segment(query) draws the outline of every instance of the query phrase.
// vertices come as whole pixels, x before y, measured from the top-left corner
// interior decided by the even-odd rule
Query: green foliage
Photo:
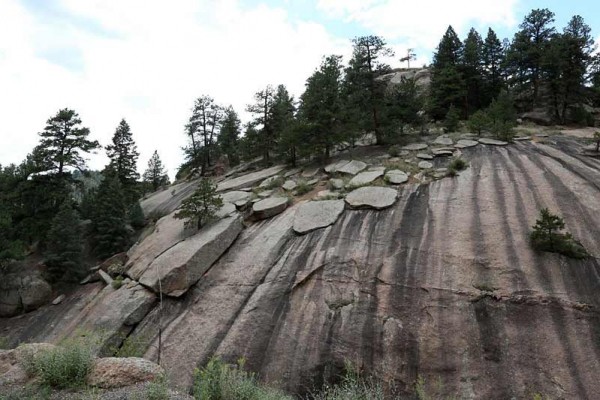
[[[137,229],[143,228],[146,224],[146,220],[142,209],[140,203],[137,201],[133,203],[128,212],[128,218],[132,226]]]
[[[113,351],[115,357],[143,357],[149,345],[149,339],[144,336],[135,336],[131,335],[124,338],[122,342],[121,346]]]
[[[482,110],[479,110],[472,114],[467,123],[468,129],[474,132],[481,136],[482,131],[489,129],[491,122],[489,117],[486,111]]]
[[[455,176],[458,171],[460,171],[464,170],[468,167],[468,163],[463,159],[461,158],[456,158],[454,159],[453,159],[448,168],[448,174],[451,176]]]
[[[188,220],[184,223],[186,227],[192,227],[196,226],[199,229],[208,221],[214,217],[216,212],[223,206],[223,202],[220,196],[216,193],[217,185],[207,178],[201,178],[198,187],[192,196],[184,200],[179,211],[175,214],[175,218]]]
[[[239,137],[241,132],[241,122],[235,110],[231,106],[225,110],[218,140],[218,144],[220,147],[222,152],[227,156],[230,166],[238,165],[240,161]]]
[[[65,343],[52,349],[42,350],[35,354],[28,354],[26,357],[26,370],[39,378],[42,384],[57,388],[65,388],[80,387],[85,385],[86,378],[92,368],[94,357],[89,346],[81,341],[73,340]]]
[[[81,222],[78,212],[74,209],[71,201],[65,201],[54,218],[49,233],[48,231],[47,248],[45,263],[48,268],[48,272],[52,281],[59,281],[63,280],[76,281],[80,280],[86,273],[82,260],[83,248]]]
[[[400,147],[396,145],[392,145],[394,146],[390,146],[388,150],[388,154],[392,157],[398,157],[400,154]]]
[[[425,98],[419,93],[419,89],[414,79],[403,79],[399,84],[394,86],[386,91],[386,104],[384,116],[385,117],[382,123],[386,129],[386,134],[395,144],[402,140],[398,135],[403,135],[407,127],[414,127],[422,125],[422,112],[425,106]]]
[[[192,167],[201,167],[201,175],[204,175],[213,162],[217,151],[216,141],[219,134],[224,113],[223,108],[215,102],[213,98],[207,95],[204,95],[195,100],[192,114],[186,127],[186,134],[188,135],[189,143],[185,150],[186,156],[189,163]]]
[[[600,151],[600,131],[596,131],[593,136],[593,140],[595,141],[596,147],[595,146],[595,151],[598,152]]]
[[[94,215],[92,220],[93,224],[93,235],[96,253],[102,260],[115,254],[126,250],[130,243],[130,231],[127,226],[128,221],[125,197],[120,182],[113,176],[107,176],[99,186]]]
[[[569,116],[571,121],[572,121],[578,125],[586,127],[593,127],[595,123],[595,119],[593,115],[582,106],[577,106],[570,109],[570,114]]]
[[[502,92],[492,103],[487,110],[490,122],[490,131],[497,137],[506,141],[512,141],[514,134],[514,128],[516,125],[516,112],[514,108],[514,102],[511,96],[506,92]]]
[[[460,116],[458,112],[458,111],[454,105],[451,105],[445,117],[444,122],[444,128],[445,132],[455,132],[458,128],[460,120]]]
[[[153,154],[148,163],[148,167],[144,173],[143,178],[144,182],[149,184],[153,191],[156,191],[159,187],[164,186],[169,184],[169,179],[166,173],[159,156],[156,150]]]
[[[341,383],[333,386],[325,386],[322,391],[314,396],[314,400],[345,400],[349,399],[366,400],[383,400],[386,398],[384,394],[383,386],[379,383],[372,379],[365,378],[359,374],[357,370],[350,364],[346,362],[346,372],[342,379]]]
[[[568,257],[579,259],[586,258],[588,254],[581,244],[569,233],[564,233],[560,232],[565,228],[564,220],[558,216],[553,214],[546,208],[540,210],[540,215],[536,222],[530,235],[530,241],[533,248],[537,250],[557,253],[562,254]]]
[[[463,46],[452,26],[449,26],[441,40],[433,57],[433,61],[431,69],[431,84],[430,91],[431,113],[434,118],[438,120],[443,118],[448,112],[451,105],[463,104],[465,95],[466,87],[460,67],[463,51]]]
[[[493,99],[497,97],[505,85],[504,80],[505,70],[504,66],[505,60],[505,51],[495,32],[490,27],[483,45],[482,51],[483,71],[482,96],[482,106],[488,106]]]
[[[130,127],[126,121],[122,118],[112,138],[112,144],[105,147],[110,160],[109,169],[114,171],[124,190],[127,204],[133,204],[138,198],[137,186],[136,182],[139,177],[137,170],[137,162],[139,155],[137,151],[137,147],[133,139]]]
[[[296,195],[300,196],[310,192],[313,188],[313,187],[303,180],[302,180],[297,183],[297,185],[295,191]]]
[[[168,400],[170,397],[168,383],[166,377],[161,377],[149,383],[145,390],[145,400]]]
[[[254,117],[249,126],[255,129],[251,132],[253,136],[249,136],[246,140],[251,142],[246,145],[256,148],[254,149],[261,154],[265,165],[270,163],[271,154],[275,149],[278,139],[278,132],[274,129],[273,114],[273,110],[276,92],[272,85],[268,85],[265,89],[255,93],[254,97],[255,103],[247,106],[246,111],[254,115]]]
[[[194,379],[193,394],[195,399],[200,400],[291,400],[292,398],[275,389],[262,386],[259,382],[255,374],[248,372],[244,370],[244,359],[238,360],[237,366],[230,366],[224,363],[219,358],[211,358],[207,364],[203,369],[194,371]]]
[[[120,275],[119,275],[112,281],[111,285],[113,289],[117,290],[121,288],[123,284],[123,277]]]

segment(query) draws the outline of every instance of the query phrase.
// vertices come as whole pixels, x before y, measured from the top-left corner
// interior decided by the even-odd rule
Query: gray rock
[[[512,140],[519,141],[524,141],[531,140],[531,136],[522,136],[520,137],[516,137]]]
[[[273,184],[277,182],[278,179],[280,179],[279,176],[273,176],[263,180],[259,186],[260,188],[264,188],[268,187]]]
[[[285,167],[280,165],[250,173],[236,178],[226,180],[218,184],[217,192],[222,192],[230,190],[237,190],[242,188],[249,187],[259,182],[263,181],[267,178],[274,176],[280,173]]]
[[[252,196],[252,194],[248,192],[239,190],[235,191],[233,191],[227,192],[221,195],[221,197],[224,203],[236,203],[240,201],[244,201],[249,202]]]
[[[163,293],[172,296],[178,297],[185,293],[190,287],[197,282],[210,267],[227,249],[236,238],[243,228],[241,217],[238,215],[222,219],[201,229],[194,235],[178,243],[157,257],[140,277],[139,282],[158,293],[160,285]]]
[[[437,145],[448,146],[454,145],[453,144],[453,140],[447,135],[443,135],[438,137],[437,137],[433,143]]]
[[[382,169],[378,171],[372,171],[362,172],[358,174],[351,179],[347,185],[347,187],[354,187],[368,184],[374,181],[379,177],[383,176],[384,172]]]
[[[427,160],[431,160],[435,157],[433,155],[424,153],[418,153],[416,157],[420,159]]]
[[[283,176],[286,178],[288,178],[297,174],[301,172],[301,169],[299,168],[295,168],[286,172],[285,172]]]
[[[222,207],[217,211],[216,210],[215,216],[220,219],[220,218],[224,218],[233,214],[237,212],[236,206],[234,204],[230,203],[224,203]]]
[[[417,151],[424,150],[428,148],[428,145],[424,143],[413,143],[402,147],[403,150],[413,151]]]
[[[368,168],[367,172],[368,171],[385,171],[386,168],[383,166],[375,166]]]
[[[480,138],[479,141],[480,143],[488,145],[503,146],[507,145],[508,144],[507,142],[489,138]]]
[[[103,270],[98,270],[98,272],[100,276],[105,283],[110,286],[112,284],[113,280],[111,276]]]
[[[287,207],[288,203],[288,199],[284,197],[273,197],[271,198],[264,199],[253,204],[253,215],[258,219],[264,219],[269,218],[278,214],[284,211]]]
[[[144,358],[132,357],[106,357],[96,359],[86,379],[89,386],[107,389],[126,387],[135,385],[144,382],[154,381],[164,375],[164,369],[157,364]]]
[[[311,178],[315,177],[318,173],[319,172],[319,168],[317,167],[313,168],[304,169],[301,175],[303,176],[301,177],[307,178]]]
[[[384,209],[393,205],[397,198],[398,190],[387,187],[366,186],[366,187],[359,188],[349,193],[345,199],[346,203],[352,208],[371,208],[379,210]]]
[[[333,224],[344,211],[344,200],[325,200],[323,201],[313,201],[302,204],[298,209],[294,217],[293,228],[296,233],[300,234],[304,234],[314,230],[326,227]]]
[[[437,157],[444,156],[452,156],[454,151],[455,150],[445,149],[432,149],[432,151],[433,155]]]
[[[476,146],[480,143],[476,141],[468,139],[461,139],[453,146],[460,149],[467,148]]]
[[[433,168],[433,164],[430,162],[426,161],[422,161],[418,163],[418,167],[421,169],[428,169]]]
[[[366,168],[367,168],[367,164],[361,161],[353,160],[352,160],[336,171],[342,173],[346,174],[355,175],[360,172]]]
[[[52,301],[53,306],[54,305],[57,305],[61,303],[66,297],[66,295],[64,294],[62,294],[60,295]]]
[[[306,182],[306,184],[311,186],[316,185],[319,181],[319,179],[315,179],[317,178],[313,179],[312,179]]]
[[[341,193],[337,192],[328,190],[323,190],[318,192],[314,199],[317,200],[322,200],[334,198],[339,198]]]
[[[324,171],[329,174],[337,172],[338,170],[350,162],[349,160],[339,160],[339,161],[332,163],[328,165],[324,168]]]
[[[386,181],[392,184],[400,184],[405,183],[407,182],[409,177],[408,176],[404,171],[398,170],[391,170],[386,173],[385,177]]]
[[[399,156],[402,157],[408,156],[410,153],[410,151],[406,150],[402,150],[399,152]]]
[[[283,189],[287,191],[291,191],[295,189],[297,187],[297,183],[292,180],[286,180],[282,186]]]
[[[538,133],[540,134],[535,134],[535,136],[541,138],[546,138],[550,136],[548,134]]]
[[[330,182],[332,188],[337,189],[339,190],[344,188],[344,181],[341,179],[331,179]]]
[[[274,192],[274,190],[264,190],[266,191],[259,192],[258,195],[262,199],[270,197]]]

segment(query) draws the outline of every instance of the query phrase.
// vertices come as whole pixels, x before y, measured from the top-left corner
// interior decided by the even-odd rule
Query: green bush
[[[243,359],[238,360],[237,366],[229,366],[217,358],[212,358],[202,370],[196,370],[194,374],[194,385],[193,390],[194,398],[198,400],[291,400],[292,398],[275,389],[262,386],[258,381],[255,374],[248,372],[243,369],[245,363]]]
[[[85,385],[86,378],[92,368],[94,357],[89,346],[80,341],[68,341],[62,346],[58,346],[52,349],[44,350],[34,355],[33,354],[26,357],[26,369],[28,373],[38,377],[43,385],[59,388],[79,387]]]
[[[147,349],[149,344],[149,340],[145,337],[133,336],[128,336],[123,340],[122,345],[118,348],[114,349],[114,357],[143,357]]]
[[[366,379],[360,375],[357,371],[351,364],[346,363],[346,373],[343,377],[341,383],[333,386],[325,386],[322,391],[314,396],[314,400],[383,400],[385,397],[382,385],[372,379]]]
[[[553,252],[561,254],[571,258],[582,259],[587,257],[588,253],[579,241],[575,240],[573,236],[568,232],[564,233],[561,232],[565,226],[563,219],[556,215],[551,214],[547,208],[540,210],[540,216],[537,220],[530,235],[530,242],[533,248],[540,251]]]
[[[458,171],[461,171],[467,168],[468,164],[464,159],[460,158],[457,158],[453,159],[448,168],[447,175],[453,177],[457,175]]]
[[[167,380],[163,377],[161,377],[149,383],[145,391],[145,400],[167,400],[170,398]]]
[[[299,181],[295,190],[297,196],[298,195],[302,195],[307,193],[311,191],[314,188],[310,185],[309,185],[304,181]]]
[[[111,285],[114,289],[118,289],[122,286],[123,282],[123,277],[119,275],[112,281]]]
[[[388,154],[392,157],[398,157],[400,154],[400,150],[399,146],[395,145],[392,145],[388,150]]]

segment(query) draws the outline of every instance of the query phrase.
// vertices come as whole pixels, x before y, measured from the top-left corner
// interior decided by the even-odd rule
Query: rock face
[[[380,170],[376,171],[372,171],[362,172],[353,177],[349,182],[347,186],[349,187],[353,187],[365,185],[371,183],[384,174],[384,171]]]
[[[277,217],[249,225],[202,279],[180,298],[166,298],[161,320],[163,347],[161,362],[174,384],[191,387],[194,367],[205,365],[213,355],[233,363],[242,354],[249,370],[299,396],[342,373],[345,360],[351,360],[388,383],[392,381],[405,398],[413,398],[414,382],[420,375],[427,382],[441,382],[439,398],[492,399],[530,399],[535,392],[550,398],[600,399],[597,369],[599,360],[600,256],[598,199],[600,195],[600,160],[581,155],[581,144],[569,138],[553,137],[557,145],[525,142],[511,147],[479,146],[469,150],[470,167],[455,178],[437,180],[425,185],[407,184],[400,186],[398,200],[384,211],[346,209],[331,226],[298,236],[292,228],[299,205],[289,207]],[[88,284],[56,306],[46,307],[15,318],[0,319],[0,331],[14,343],[18,341],[59,341],[88,318],[99,321],[108,305],[119,303],[99,284]],[[571,260],[555,254],[534,252],[528,245],[528,235],[542,207],[548,207],[564,218],[567,227],[594,257],[584,260]],[[156,305],[136,327],[131,336],[150,341],[145,358],[156,360],[159,313]]]
[[[353,160],[352,160],[341,167],[337,169],[337,172],[345,174],[354,175],[355,175],[363,170],[367,167],[367,164],[361,161]]]
[[[258,219],[264,219],[269,218],[278,214],[284,211],[287,207],[288,203],[288,199],[283,197],[273,197],[271,198],[267,198],[258,202],[254,203],[253,208],[253,215]]]
[[[108,357],[97,359],[95,362],[90,373],[87,378],[87,382],[90,386],[108,389],[129,386],[143,382],[152,381],[164,374],[164,369],[155,363],[145,359],[133,357],[123,358]]]
[[[341,168],[350,162],[349,160],[341,160],[336,162],[335,162],[328,165],[324,168],[324,171],[329,174],[337,172],[339,168]]]
[[[294,218],[293,227],[294,231],[299,234],[305,234],[314,230],[326,227],[333,224],[344,211],[344,200],[325,200],[323,201],[313,201],[302,204],[297,210]]]
[[[240,216],[236,215],[224,218],[210,225],[203,227],[199,232],[183,241],[179,242],[162,253],[153,260],[139,278],[139,282],[157,292],[161,290],[165,294],[176,297],[180,296],[188,290],[190,286],[196,283],[201,277],[227,249],[231,245],[243,228]]]
[[[380,210],[390,207],[396,201],[398,194],[397,190],[385,187],[367,186],[354,190],[347,195],[345,199],[346,203],[352,208],[370,208]]]

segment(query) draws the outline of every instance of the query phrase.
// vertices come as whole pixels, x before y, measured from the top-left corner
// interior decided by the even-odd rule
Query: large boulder
[[[344,200],[325,200],[323,201],[313,201],[302,204],[296,212],[294,219],[293,228],[296,233],[300,234],[304,234],[314,230],[326,227],[333,224],[344,211]]]
[[[202,276],[227,249],[231,245],[243,228],[242,219],[238,214],[220,220],[210,225],[204,227],[196,234],[174,245],[154,259],[145,270],[139,279],[140,283],[150,288],[154,291],[177,297],[183,294],[202,277]]]
[[[138,383],[150,381],[160,378],[164,375],[164,369],[157,364],[143,358],[132,357],[124,358],[107,357],[96,359],[92,368],[87,378],[88,385],[105,389],[122,387],[134,385]]]
[[[282,212],[287,208],[288,204],[288,199],[284,197],[270,197],[257,202],[253,206],[253,216],[257,219],[264,219],[269,218],[278,214]]]
[[[374,181],[383,175],[385,171],[380,170],[376,171],[372,171],[362,172],[353,177],[349,182],[347,186],[352,187],[360,186],[372,183]]]
[[[8,317],[16,315],[24,311],[26,312],[34,310],[45,304],[49,303],[52,299],[52,289],[49,283],[44,280],[38,272],[32,271],[23,272],[7,273],[0,281],[0,317]]]
[[[346,203],[352,208],[358,209],[365,208],[370,208],[380,210],[392,206],[396,200],[398,195],[398,191],[391,188],[371,186],[367,186],[354,190],[347,195],[345,199]]]

